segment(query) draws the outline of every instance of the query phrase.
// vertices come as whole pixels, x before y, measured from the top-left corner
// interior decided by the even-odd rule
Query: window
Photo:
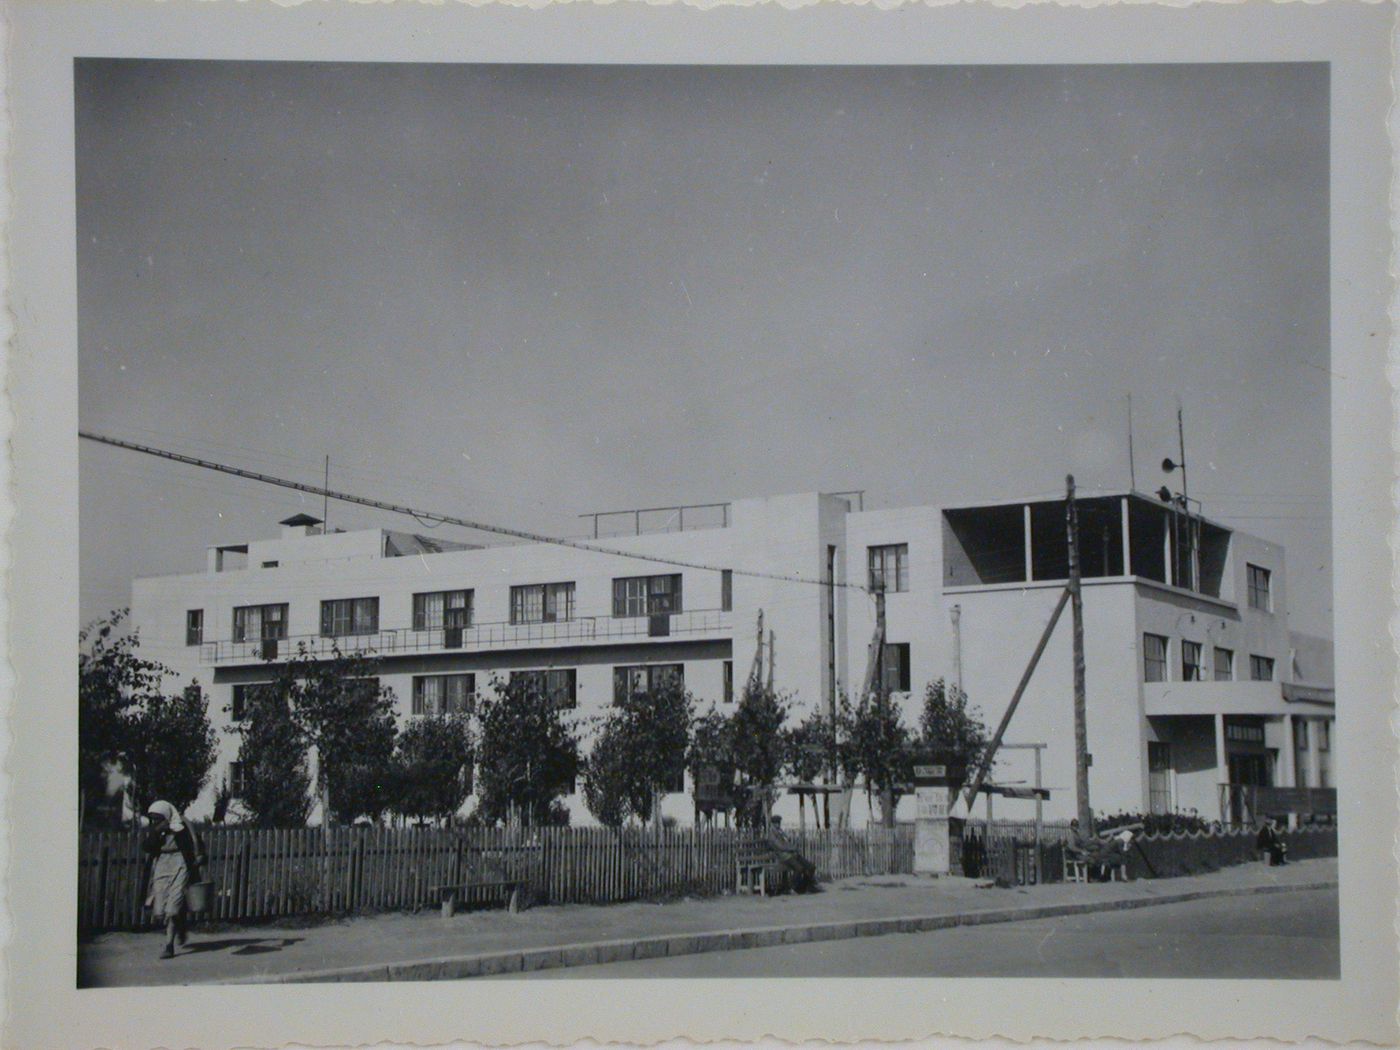
[[[1250,662],[1251,680],[1258,681],[1272,681],[1274,677],[1274,660],[1268,657],[1251,655]]]
[[[511,624],[568,621],[574,619],[574,606],[575,584],[571,582],[516,586],[511,589]]]
[[[1234,679],[1234,655],[1233,650],[1218,647],[1214,648],[1214,681],[1230,681]]]
[[[475,675],[468,673],[416,676],[412,679],[412,702],[411,713],[415,715],[468,714],[473,710],[475,697]]]
[[[575,707],[577,702],[577,690],[576,669],[570,668],[513,672],[510,677],[512,682],[523,681],[528,689],[538,690],[554,702],[557,707],[566,709]]]
[[[911,688],[910,659],[910,643],[885,643],[882,656],[883,666],[883,683],[886,690],[893,692],[908,692]]]
[[[275,560],[270,560],[261,562],[262,568],[275,568],[279,566],[279,561]]]
[[[185,637],[185,645],[190,646],[202,644],[203,620],[203,609],[187,610],[186,616]]]
[[[358,598],[321,601],[321,635],[329,637],[372,634],[378,631],[379,598],[375,597]]]
[[[247,786],[244,763],[237,761],[230,761],[228,766],[227,782],[231,798],[240,799],[244,797],[247,791]]]
[[[732,703],[734,699],[733,660],[724,660],[722,667],[722,702],[727,703]]]
[[[1317,747],[1320,752],[1326,752],[1330,751],[1330,724],[1324,720],[1317,723]]]
[[[626,578],[615,578],[613,582],[613,617],[631,617],[677,613],[682,612],[682,578],[680,573]]]
[[[249,715],[250,703],[254,690],[263,688],[270,683],[244,683],[232,685],[230,711],[230,719],[236,722],[241,721]]]
[[[732,570],[726,569],[721,571],[721,611],[732,611],[733,598],[732,593],[733,575]]]
[[[1295,744],[1298,749],[1303,750],[1307,750],[1309,743],[1309,727],[1310,723],[1306,720],[1301,719],[1296,723],[1295,732]]]
[[[872,592],[882,588],[888,592],[903,592],[908,590],[908,544],[897,544],[895,545],[873,546],[868,548],[869,566],[869,585]]]
[[[657,664],[651,665],[619,666],[614,668],[614,703],[620,703],[630,695],[653,692],[668,680],[672,679],[682,686],[684,685],[684,664]]]
[[[1182,681],[1200,681],[1204,680],[1202,661],[1202,644],[1195,642],[1183,640],[1181,647],[1182,661]]]
[[[1247,567],[1248,589],[1248,603],[1251,608],[1267,611],[1272,611],[1271,598],[1271,571],[1248,563]]]
[[[287,615],[288,605],[283,604],[238,607],[233,610],[233,640],[237,642],[264,640],[279,640],[287,638]]]
[[[413,630],[418,631],[470,627],[472,618],[473,593],[470,589],[441,592],[421,593],[413,595]]]
[[[1144,669],[1144,682],[1160,682],[1167,681],[1167,654],[1168,640],[1164,637],[1151,634],[1144,634],[1143,639]]]

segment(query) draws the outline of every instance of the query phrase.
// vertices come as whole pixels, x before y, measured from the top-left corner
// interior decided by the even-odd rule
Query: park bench
[[[736,858],[736,894],[753,893],[767,897],[770,887],[776,889],[776,883],[779,870],[779,858],[775,851],[765,846],[742,847]]]
[[[455,914],[457,905],[465,899],[469,892],[478,890],[506,894],[508,910],[513,914],[518,913],[523,891],[526,885],[525,880],[487,877],[482,879],[470,880],[457,884],[434,885],[428,888],[429,895],[439,900],[443,918],[450,918]]]
[[[1116,858],[1111,862],[1090,859],[1072,855],[1067,847],[1064,852],[1064,862],[1065,880],[1072,883],[1088,883],[1091,866],[1108,868],[1109,881],[1127,881],[1127,858],[1125,854],[1121,859]]]

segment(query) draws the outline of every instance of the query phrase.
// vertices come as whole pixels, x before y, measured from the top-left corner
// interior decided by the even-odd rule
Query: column
[[[1033,578],[1032,527],[1031,528],[1032,516],[1030,505],[1023,505],[1024,557],[1024,574],[1026,582],[1031,582]]]
[[[1321,785],[1320,752],[1319,748],[1318,729],[1320,720],[1310,719],[1310,723],[1308,735],[1308,776],[1309,784],[1315,787]]]
[[[1284,786],[1296,788],[1298,785],[1297,778],[1295,740],[1292,715],[1285,715],[1281,718],[1283,731],[1282,738],[1281,775]],[[1297,828],[1298,814],[1289,812],[1288,823],[1289,828]]]
[[[1164,528],[1163,545],[1164,570],[1165,582],[1169,585],[1175,585],[1175,567],[1172,552],[1172,530],[1170,526],[1174,523],[1174,518],[1169,520]]]
[[[1120,512],[1121,540],[1123,553],[1122,564],[1122,574],[1126,576],[1132,576],[1131,556],[1129,502],[1128,498],[1124,497],[1120,502]]]

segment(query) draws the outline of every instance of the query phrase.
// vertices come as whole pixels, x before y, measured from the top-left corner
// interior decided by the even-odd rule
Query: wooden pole
[[[886,618],[885,585],[882,577],[875,594],[876,602],[877,633],[880,643],[876,656],[876,682],[878,710],[883,723],[888,719],[889,710],[889,697],[888,684],[885,677],[885,664],[884,655],[886,632]],[[887,828],[893,828],[895,824],[894,815],[894,802],[892,785],[887,782],[881,789],[882,825]],[[890,779],[887,770],[885,780]]]
[[[1077,810],[1080,828],[1091,834],[1093,827],[1089,791],[1086,715],[1086,699],[1081,576],[1079,560],[1078,518],[1075,500],[1075,480],[1070,474],[1067,478],[1067,536],[1069,571],[1069,589],[1072,619],[1074,706],[1074,720]]]

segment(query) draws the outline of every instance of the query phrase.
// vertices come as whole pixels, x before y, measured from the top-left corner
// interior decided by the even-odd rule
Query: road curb
[[[722,931],[683,933],[472,954],[388,964],[376,964],[194,983],[209,984],[267,984],[452,980],[627,961],[905,933],[924,932],[957,927],[1006,923],[1190,902],[1205,899],[1338,888],[1336,878],[1294,884],[1190,890],[1151,896],[977,910],[973,911],[759,927]]]

